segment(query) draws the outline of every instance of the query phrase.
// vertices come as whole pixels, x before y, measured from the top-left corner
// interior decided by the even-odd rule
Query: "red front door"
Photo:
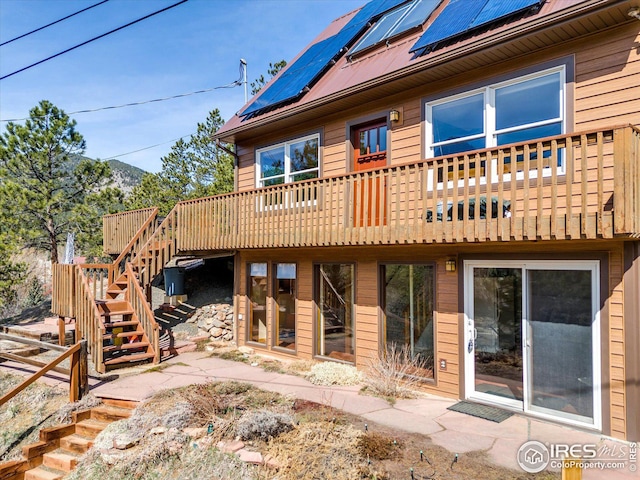
[[[383,168],[387,165],[387,127],[386,122],[379,122],[357,127],[354,131],[354,172]],[[379,226],[386,223],[386,182],[378,177],[359,180],[354,183],[354,225],[361,226]]]

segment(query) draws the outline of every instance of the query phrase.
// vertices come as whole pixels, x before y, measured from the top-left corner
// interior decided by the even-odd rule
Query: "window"
[[[388,348],[395,347],[397,352],[405,347],[410,353],[412,358],[418,359],[423,366],[420,370],[413,373],[417,376],[430,379],[434,379],[434,324],[433,320],[434,302],[434,269],[433,265],[393,264],[382,266],[383,277],[384,345]]]
[[[274,299],[275,301],[275,323],[274,346],[285,348],[291,350],[295,350],[296,346],[296,263],[279,263],[274,266],[275,274]]]
[[[316,351],[317,355],[324,356],[343,361],[354,362],[355,358],[354,329],[354,272],[355,268],[353,264],[323,264],[315,267],[316,287],[315,301],[318,313],[316,321]]]
[[[249,307],[247,339],[250,341],[266,345],[267,329],[267,320],[266,316],[267,306],[267,263],[249,263],[248,268],[249,272],[248,279]]]
[[[428,103],[426,107],[427,129],[427,156],[433,157],[451,155],[461,152],[503,145],[562,134],[564,130],[565,106],[564,94],[565,72],[562,67],[487,86],[483,88],[444,99]],[[510,173],[511,159],[507,158],[505,162],[505,173]],[[558,166],[562,168],[562,156],[558,155]],[[530,159],[535,161],[535,152]],[[522,156],[515,160],[521,162]]]
[[[297,139],[257,150],[256,156],[257,176],[257,187],[263,187],[316,178],[319,176],[319,135],[315,134],[310,136]]]
[[[375,24],[352,49],[351,54],[354,54],[395,36],[399,35],[409,30],[422,25],[440,2],[440,0],[414,0],[397,7],[383,15]]]

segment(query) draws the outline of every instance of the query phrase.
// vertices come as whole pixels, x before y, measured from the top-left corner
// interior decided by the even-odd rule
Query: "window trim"
[[[439,358],[437,346],[438,345],[437,332],[437,298],[438,266],[436,261],[423,261],[419,262],[405,261],[384,261],[378,263],[378,276],[379,287],[378,291],[379,299],[378,303],[379,307],[379,351],[381,354],[386,346],[387,337],[386,332],[387,321],[386,308],[386,287],[385,283],[386,267],[389,265],[401,265],[428,266],[432,268],[433,296],[432,324],[433,350],[433,375],[431,378],[425,377],[418,377],[423,384],[437,385],[438,381],[438,370]]]
[[[336,261],[332,262],[314,262],[312,267],[313,297],[313,316],[312,339],[313,344],[312,355],[314,359],[329,361],[351,365],[356,365],[357,361],[357,337],[356,333],[357,323],[357,289],[358,267],[357,262],[341,261]],[[348,265],[352,267],[352,273],[353,277],[352,282],[353,294],[352,307],[351,305],[353,324],[353,352],[354,360],[351,362],[331,357],[327,355],[321,355],[318,348],[320,336],[324,332],[320,332],[318,327],[321,316],[321,307],[319,303],[321,283],[320,280],[320,267],[323,265]]]
[[[246,261],[246,293],[245,297],[246,303],[245,328],[245,343],[259,348],[268,349],[269,341],[269,308],[271,288],[269,280],[270,276],[270,262],[266,261]],[[265,264],[267,269],[266,275],[267,287],[265,302],[265,317],[266,337],[264,343],[256,341],[251,338],[253,316],[252,315],[251,297],[250,282],[252,277],[251,272],[251,264]]]
[[[485,148],[497,148],[497,135],[560,122],[561,134],[566,133],[569,123],[569,119],[567,106],[569,98],[569,83],[573,81],[572,66],[566,59],[555,65],[526,72],[520,72],[516,75],[484,82],[473,88],[445,96],[440,96],[423,99],[425,127],[424,131],[425,147],[424,157],[428,159],[435,158],[435,147],[457,143],[461,141],[485,138]],[[547,120],[539,121],[502,129],[496,129],[495,93],[499,89],[550,75],[559,74],[560,80],[559,100],[560,104],[559,117]],[[471,97],[482,93],[484,102],[483,117],[483,133],[466,136],[440,142],[433,142],[433,107],[461,99]],[[499,181],[497,170],[497,161],[492,159],[491,170],[491,184]],[[559,176],[565,175],[566,167],[563,156],[557,172]],[[503,174],[501,181],[506,182],[511,181],[511,172]],[[432,189],[433,181],[432,177],[433,173],[429,170],[428,190]],[[529,179],[537,179],[537,170],[533,169],[529,173]],[[543,177],[551,176],[550,168],[543,168]],[[516,180],[524,180],[524,172],[516,172]],[[484,185],[488,181],[483,174],[480,178],[480,185]],[[475,186],[475,178],[470,178],[468,186]],[[453,188],[453,181],[448,181],[448,188]],[[443,183],[438,181],[438,189],[443,189]],[[457,186],[462,186],[461,179]],[[452,154],[444,156],[453,156],[457,154]]]
[[[284,177],[284,182],[279,185],[284,185],[295,182],[291,178],[291,176],[309,172],[316,171],[318,180],[321,176],[321,137],[320,132],[315,132],[304,136],[294,137],[288,139],[277,143],[255,149],[255,184],[256,188],[266,188],[271,187],[263,185],[264,179],[274,179]],[[288,147],[292,144],[303,142],[314,138],[317,142],[317,167],[291,173],[291,162],[288,151]],[[284,149],[285,165],[283,174],[262,178],[261,174],[261,166],[260,157],[261,153],[281,147]]]
[[[299,280],[299,272],[298,263],[296,262],[274,261],[276,262],[272,262],[272,294],[271,299],[273,316],[272,327],[272,337],[271,348],[276,351],[292,355],[297,355],[298,337],[298,302]],[[295,295],[294,299],[295,331],[294,337],[295,349],[289,349],[285,347],[281,347],[276,344],[279,339],[279,334],[276,329],[278,323],[276,318],[278,314],[277,307],[276,291],[278,278],[277,275],[277,266],[280,264],[291,264],[295,265]]]

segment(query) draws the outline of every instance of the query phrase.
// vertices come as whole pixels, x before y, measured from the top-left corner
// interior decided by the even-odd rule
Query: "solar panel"
[[[475,0],[470,2],[467,0],[451,0],[451,1],[413,46],[409,52],[418,51],[431,45],[451,38],[461,33],[466,31],[471,23],[481,11],[486,4],[488,0]]]
[[[409,51],[414,52],[425,51],[430,47],[463,34],[473,29],[484,26],[509,16],[516,14],[534,6],[541,4],[543,0],[475,0],[471,2],[464,0],[452,0]]]
[[[470,25],[469,28],[474,28],[500,19],[538,4],[540,4],[540,0],[489,0],[480,13]]]
[[[353,43],[372,20],[403,3],[409,0],[372,0],[363,7],[338,33],[311,46],[245,109],[240,115],[245,116],[255,116],[265,110],[295,99],[301,95],[305,87],[309,86],[319,78],[330,65],[332,60],[343,53],[343,49]]]

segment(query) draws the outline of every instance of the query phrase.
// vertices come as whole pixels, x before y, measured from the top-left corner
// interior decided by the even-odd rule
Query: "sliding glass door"
[[[465,369],[467,397],[548,417],[559,418],[571,423],[600,428],[600,365],[598,265],[597,261],[527,262],[515,262],[505,261],[498,264],[478,261],[467,261],[465,265],[465,335],[466,357]]]

